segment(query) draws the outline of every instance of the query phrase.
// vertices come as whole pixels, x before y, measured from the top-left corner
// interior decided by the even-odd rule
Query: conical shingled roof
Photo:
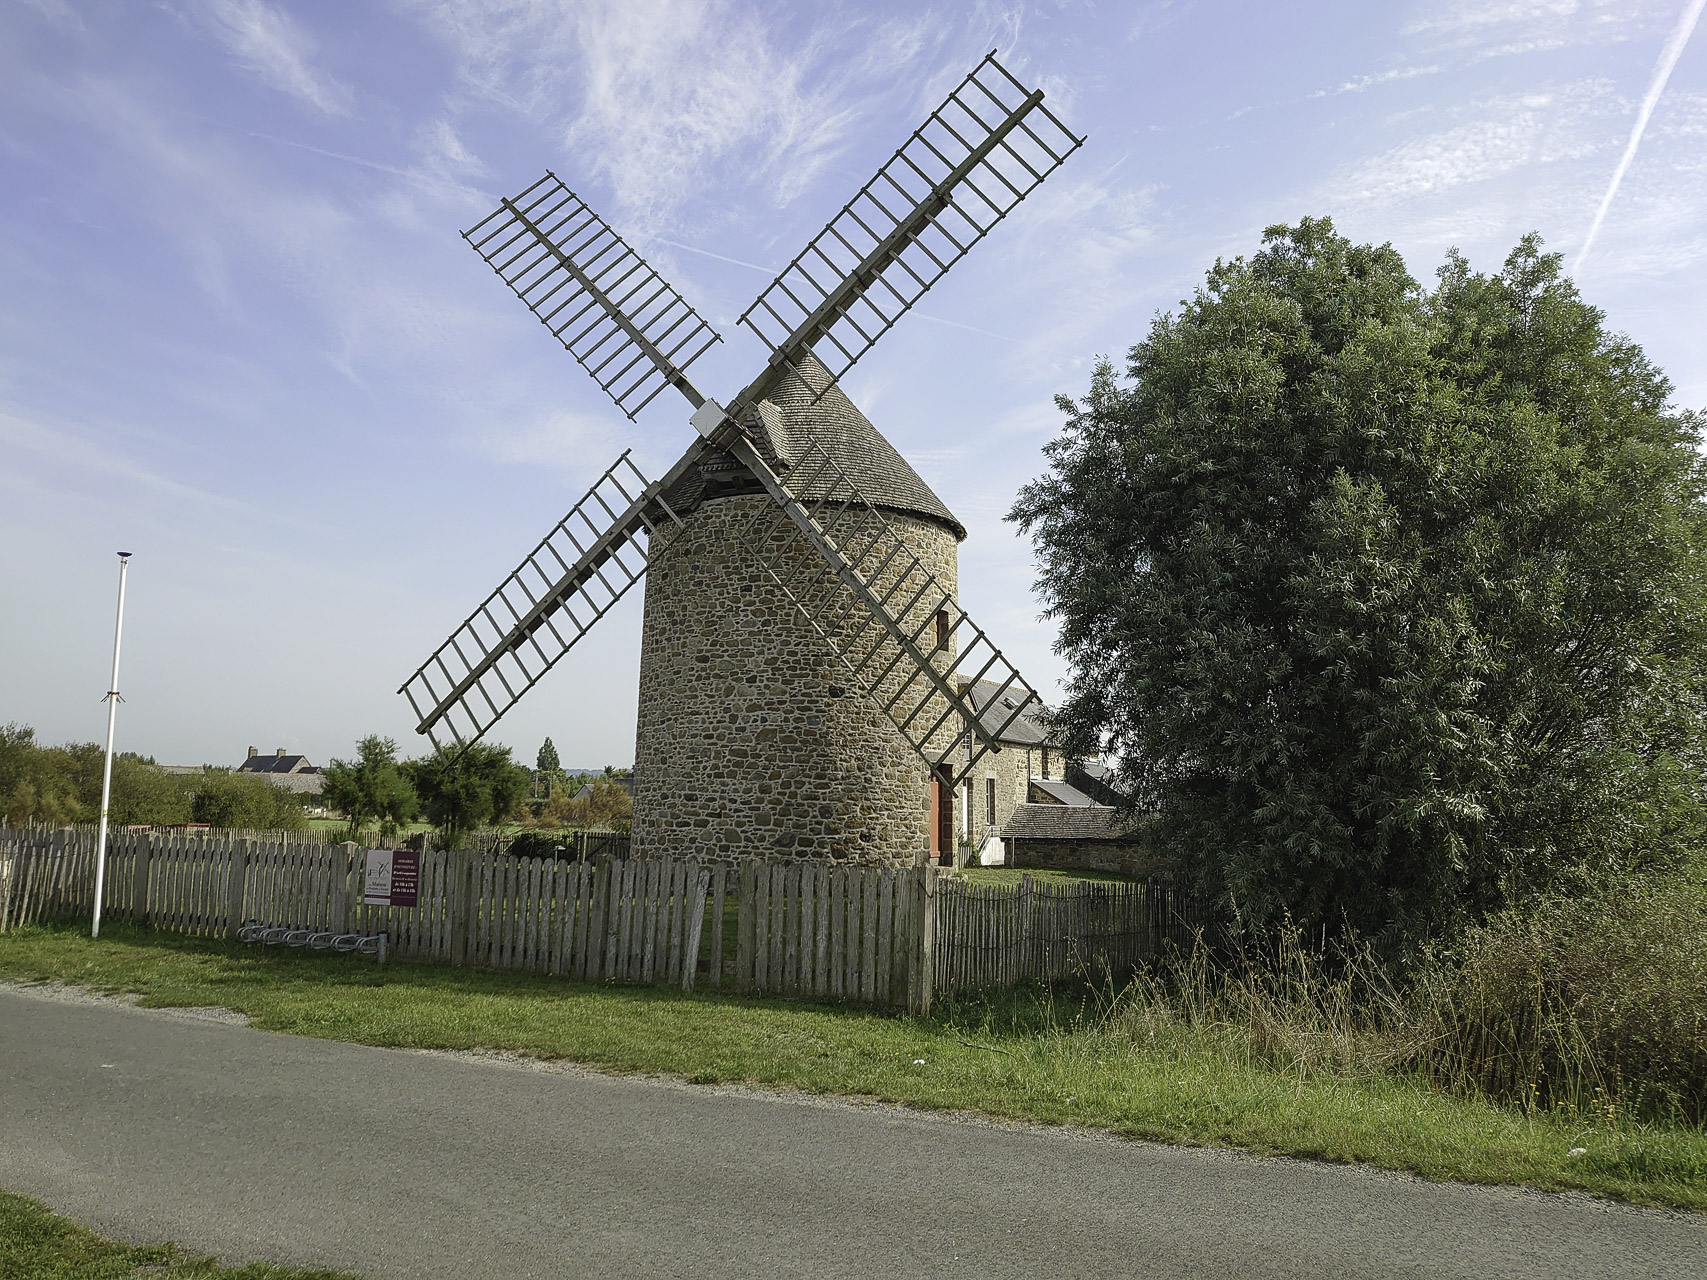
[[[964,540],[967,531],[933,491],[837,385],[831,385],[814,404],[812,387],[822,388],[829,383],[829,374],[815,358],[808,355],[799,372],[791,371],[761,407],[761,416],[771,443],[770,453],[786,468],[793,465],[810,441],[816,441],[873,505],[937,520]],[[799,496],[810,498],[823,495],[808,492]]]
[[[800,374],[822,388],[829,380],[828,372],[810,355],[799,372],[791,370],[758,409],[758,421],[747,424],[760,451],[785,479],[810,442],[816,442],[875,507],[935,520],[963,540],[967,530],[907,462],[837,386],[831,386],[814,404],[812,391]],[[665,500],[682,513],[697,506],[708,494],[704,475],[687,477]],[[808,499],[825,496],[809,488],[798,496]],[[725,483],[717,484],[718,492],[732,492]]]

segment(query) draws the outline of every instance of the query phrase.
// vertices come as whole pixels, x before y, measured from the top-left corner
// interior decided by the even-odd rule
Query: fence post
[[[708,948],[708,986],[715,989],[721,985],[723,964],[723,924],[727,887],[727,868],[719,863],[711,867],[712,887],[711,935]]]
[[[247,838],[239,838],[229,842],[229,859],[226,892],[226,937],[228,941],[235,941],[244,922],[244,911],[247,867],[252,841]]]
[[[147,925],[150,921],[149,901],[150,881],[150,868],[153,840],[151,832],[139,833],[136,841],[132,871],[131,904],[131,922]]]
[[[1034,938],[1032,891],[1032,881],[1028,872],[1022,872],[1019,894],[1020,932],[1020,953],[1017,977],[1022,979],[1030,976],[1036,968],[1033,956]]]
[[[472,891],[471,882],[473,865],[471,852],[465,847],[448,853],[449,871],[446,911],[450,938],[450,963],[454,966],[464,966],[467,962],[467,938]]]
[[[752,859],[743,859],[739,872],[737,912],[738,916],[736,969],[734,987],[737,993],[744,994],[754,989],[755,939],[758,872],[759,863]]]
[[[360,846],[354,841],[344,841],[337,846],[344,856],[344,873],[342,880],[339,908],[341,932],[357,932],[356,915],[360,905],[361,891],[360,885],[364,882],[365,868],[364,861],[357,857]]]
[[[917,955],[916,973],[910,986],[910,1012],[919,1017],[929,1016],[934,991],[936,936],[935,908],[938,869],[936,865],[927,863],[923,868],[916,868],[912,874],[920,878],[919,891],[916,896],[918,914],[915,920]]]

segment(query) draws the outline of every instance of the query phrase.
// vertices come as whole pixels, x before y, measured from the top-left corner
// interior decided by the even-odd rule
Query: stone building
[[[1107,772],[1100,764],[1068,758],[1052,735],[1046,709],[1034,704],[998,735],[1001,751],[987,753],[961,783],[957,797],[956,829],[962,849],[961,860],[990,865],[1012,864],[1007,845],[1010,826],[1031,806],[1101,808],[1120,803],[1123,798],[1103,781]],[[996,685],[981,681],[965,691],[989,728],[996,729],[1015,709],[1013,700]]]
[[[817,558],[792,525],[779,524],[775,505],[748,470],[719,452],[667,496],[683,525],[660,527],[652,538],[646,579],[636,747],[634,836],[637,848],[663,856],[800,856],[875,863],[906,863],[953,847],[952,797],[879,706],[848,680],[829,645],[764,569],[770,555]],[[957,590],[957,548],[965,527],[842,392],[833,386],[816,401],[799,377],[791,377],[764,405],[750,429],[765,459],[785,477],[808,437],[822,447],[880,511],[951,597]],[[940,757],[954,748],[952,723],[930,747]],[[954,651],[951,635],[938,640],[944,670]]]
[[[275,787],[298,794],[317,795],[322,791],[323,779],[320,769],[312,765],[304,755],[287,753],[281,746],[272,755],[263,755],[253,746],[249,746],[246,759],[235,769],[238,774],[259,776]]]
[[[921,854],[956,861],[1004,862],[1001,831],[1028,802],[1085,806],[1094,802],[1066,778],[1068,767],[1039,706],[1013,720],[955,793],[925,764],[878,705],[850,682],[829,644],[764,568],[771,556],[817,564],[818,558],[743,465],[717,452],[665,497],[683,524],[661,526],[652,536],[646,580],[634,784],[636,847],[658,855],[725,858],[793,856],[876,863],[909,863]],[[785,479],[809,438],[829,454],[952,597],[957,592],[957,550],[966,530],[914,470],[838,388],[831,386],[816,402],[801,377],[791,376],[747,425],[762,454]],[[1014,698],[996,685],[984,681],[961,688],[988,727],[996,729],[1014,713]],[[965,761],[969,749],[952,717],[929,746],[934,759]],[[939,670],[952,664],[955,643],[947,628],[937,638]],[[885,684],[892,693],[905,677],[899,669]],[[857,612],[839,625],[855,628]]]

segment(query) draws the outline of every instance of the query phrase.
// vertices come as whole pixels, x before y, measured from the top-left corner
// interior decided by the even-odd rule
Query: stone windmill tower
[[[697,436],[662,480],[648,481],[624,452],[581,501],[401,688],[434,745],[459,748],[479,738],[644,575],[646,584],[636,755],[635,834],[639,848],[657,854],[793,854],[901,862],[951,843],[953,790],[1036,696],[957,602],[957,544],[965,528],[837,386],[837,381],[950,267],[1082,143],[990,54],[740,317],[771,351],[763,369],[725,408],[696,389],[685,371],[720,335],[551,172],[463,235],[631,419],[668,386],[688,399]]]

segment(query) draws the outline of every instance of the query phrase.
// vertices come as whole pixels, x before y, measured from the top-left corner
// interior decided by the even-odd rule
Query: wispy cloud
[[[1438,65],[1423,66],[1398,68],[1382,72],[1369,74],[1353,78],[1332,89],[1319,90],[1309,96],[1313,98],[1319,98],[1350,93],[1358,93],[1383,84],[1442,73],[1443,68]]]
[[[1168,28],[1193,7],[1193,0],[1150,0],[1142,8],[1137,18],[1133,20],[1128,31],[1128,39],[1139,40],[1152,36]]]
[[[460,76],[473,94],[557,130],[582,171],[599,176],[612,190],[623,222],[638,234],[668,233],[683,222],[683,212],[737,172],[743,189],[786,205],[819,176],[854,136],[870,103],[926,64],[945,38],[937,26],[916,18],[877,23],[832,10],[785,31],[759,11],[724,0],[596,0],[570,7],[541,0],[441,0],[416,4],[458,58]],[[692,216],[702,225],[706,216],[701,207]]]
[[[82,31],[83,27],[82,20],[65,0],[23,0],[24,5],[36,11],[56,26],[66,30]]]
[[[124,455],[107,443],[93,438],[64,421],[45,422],[26,410],[15,412],[0,405],[0,444],[12,451],[34,455],[39,460],[68,473],[88,478],[102,477],[173,499],[231,510],[244,510],[247,504],[228,495],[206,491],[164,475]],[[61,488],[77,488],[82,486],[63,484]]]
[[[1596,7],[1581,0],[1451,0],[1407,24],[1402,30],[1406,36],[1426,35],[1451,41],[1469,43],[1484,42],[1490,34],[1517,28],[1555,27],[1574,18],[1584,9]]]
[[[1330,208],[1347,204],[1389,205],[1423,196],[1440,196],[1474,184],[1502,178],[1528,168],[1587,157],[1598,148],[1592,125],[1612,95],[1611,85],[1595,78],[1534,93],[1500,96],[1466,103],[1458,114],[1472,118],[1404,141],[1344,170],[1327,184],[1324,194]]]
[[[1634,158],[1650,119],[1677,62],[1700,19],[1707,0],[1689,0],[1661,53],[1647,91],[1637,113],[1628,142],[1617,164],[1577,257],[1575,267],[1579,272],[1587,261],[1621,183]]]
[[[469,442],[478,454],[502,463],[547,468],[562,472],[577,481],[590,480],[631,442],[615,414],[609,416],[561,410],[536,411],[526,421],[487,425],[471,436]]]
[[[1626,0],[1451,0],[1427,10],[1403,28],[1401,33],[1433,51],[1436,57],[1445,52],[1470,63],[1588,45],[1599,48],[1630,38],[1648,26],[1649,16],[1642,5]]]
[[[236,62],[257,74],[265,83],[328,115],[346,115],[352,108],[353,96],[348,87],[312,66],[314,42],[290,15],[259,0],[203,0],[196,12],[202,26],[223,44]]]

